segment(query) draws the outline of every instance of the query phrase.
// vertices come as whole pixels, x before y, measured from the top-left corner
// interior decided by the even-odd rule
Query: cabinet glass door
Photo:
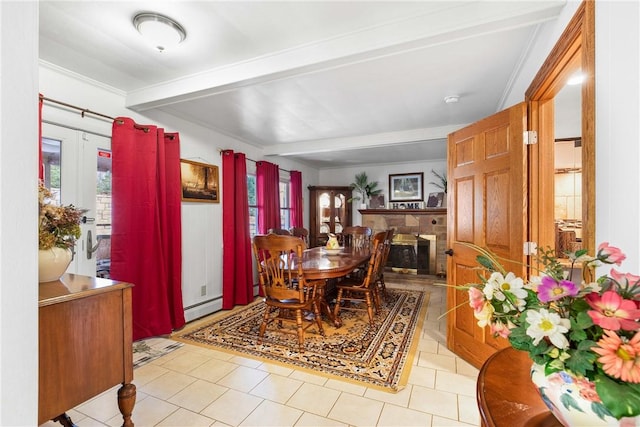
[[[318,217],[320,220],[318,226],[318,233],[321,234],[331,233],[331,193],[327,192],[322,192],[318,198]]]
[[[334,233],[341,233],[346,225],[346,199],[344,194],[340,193],[334,193],[334,209],[333,213],[334,223]]]

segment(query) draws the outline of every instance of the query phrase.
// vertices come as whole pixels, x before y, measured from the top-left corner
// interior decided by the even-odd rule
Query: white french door
[[[76,245],[73,260],[66,272],[90,276],[109,277],[111,221],[111,142],[110,138],[78,130],[69,129],[64,127],[43,123],[43,161],[45,165],[45,181],[48,187],[58,194],[60,203],[66,205],[71,204],[82,209],[86,209],[85,220],[81,226],[82,234]]]

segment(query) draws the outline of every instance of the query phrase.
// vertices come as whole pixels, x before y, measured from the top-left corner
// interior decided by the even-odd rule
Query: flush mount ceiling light
[[[444,102],[448,104],[453,103],[457,103],[459,100],[459,96],[457,95],[452,95],[448,96],[445,96],[444,101]]]
[[[133,24],[139,33],[156,49],[161,52],[176,46],[186,38],[186,32],[180,24],[168,17],[155,13],[144,12],[136,15],[133,19]]]

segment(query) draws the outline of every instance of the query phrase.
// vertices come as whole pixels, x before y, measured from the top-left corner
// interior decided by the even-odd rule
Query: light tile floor
[[[478,370],[446,349],[446,317],[439,318],[446,310],[446,288],[412,283],[399,286],[404,287],[420,286],[430,291],[430,301],[407,386],[399,392],[394,394],[293,369],[188,344],[134,371],[134,383],[137,388],[137,399],[132,419],[137,427],[158,426],[421,426],[429,427],[462,426],[479,426],[480,420],[475,398],[475,389]],[[119,426],[123,422],[116,403],[117,386],[69,411],[68,414],[77,426]],[[60,425],[49,421],[42,426],[55,427]]]

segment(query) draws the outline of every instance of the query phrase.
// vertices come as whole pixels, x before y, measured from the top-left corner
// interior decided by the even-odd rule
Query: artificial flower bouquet
[[[619,265],[627,257],[618,249],[605,242],[600,245],[595,256],[589,256],[586,249],[567,254],[571,265],[568,269],[560,263],[553,250],[539,250],[533,270],[539,272],[527,281],[506,270],[501,263],[502,258],[487,250],[472,244],[461,243],[478,251],[477,259],[482,269],[487,270],[487,275],[479,275],[482,283],[468,285],[469,302],[480,327],[489,326],[492,333],[508,339],[513,348],[527,352],[534,363],[544,366],[546,375],[556,372],[569,371],[578,377],[590,380],[596,384],[591,406],[596,413],[613,416],[618,419],[640,415],[640,276],[620,272],[612,268],[610,274],[589,281],[595,267],[605,264]]]

